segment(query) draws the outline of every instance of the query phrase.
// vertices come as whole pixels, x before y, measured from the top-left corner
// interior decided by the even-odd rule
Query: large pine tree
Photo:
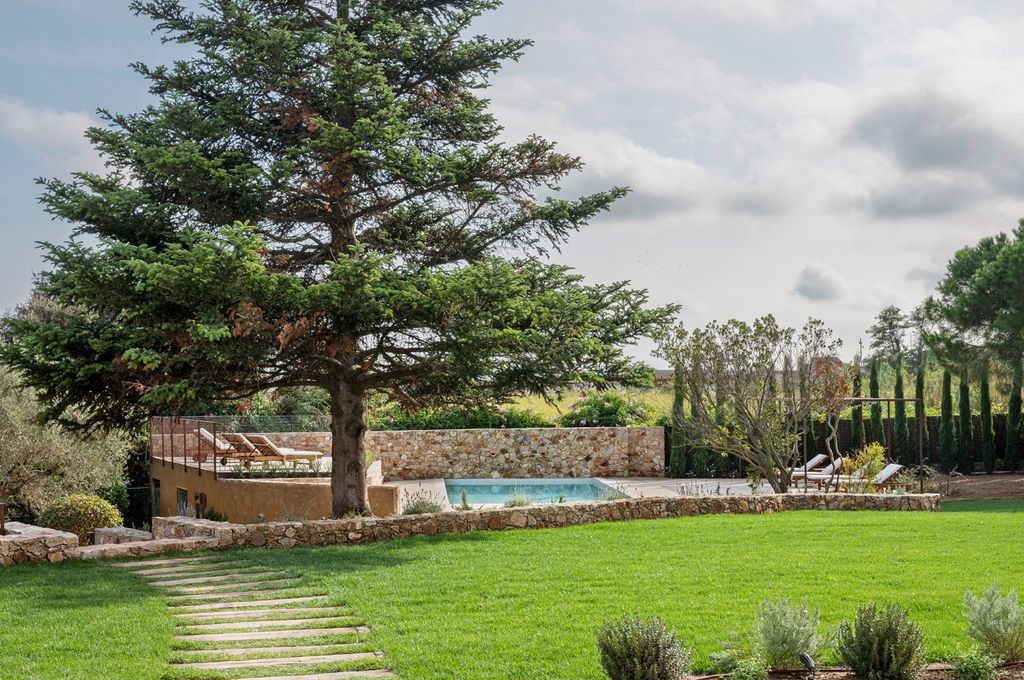
[[[239,398],[272,387],[319,386],[331,395],[333,512],[364,510],[366,398],[378,391],[410,404],[495,399],[576,382],[629,382],[640,373],[619,347],[647,333],[672,310],[645,310],[646,293],[618,284],[586,285],[571,270],[539,261],[627,191],[620,187],[571,200],[551,197],[563,178],[582,164],[539,136],[506,144],[481,92],[504,61],[517,60],[530,41],[467,35],[474,18],[498,5],[491,0],[204,0],[194,9],[177,0],[134,0],[133,11],[151,18],[166,41],[192,47],[196,56],[164,66],[133,66],[150,84],[155,103],[134,114],[102,113],[107,127],[89,129],[88,137],[107,162],[107,174],[78,173],[73,181],[45,180],[42,201],[51,214],[72,223],[80,240],[46,247],[51,269],[40,281],[41,292],[69,308],[62,324],[16,321],[3,355],[42,396],[48,417],[88,428],[140,424],[149,414],[182,412],[198,402]]]

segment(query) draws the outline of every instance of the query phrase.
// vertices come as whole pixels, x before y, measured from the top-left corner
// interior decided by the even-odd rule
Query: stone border
[[[291,547],[357,544],[423,535],[571,526],[598,522],[655,519],[716,514],[762,514],[801,510],[856,511],[939,511],[941,499],[939,494],[794,494],[712,497],[662,497],[541,505],[528,507],[446,512],[395,517],[260,523],[243,525],[182,517],[153,517],[154,540],[78,547],[76,538],[74,551],[64,550],[66,559],[94,559],[153,555],[168,552],[250,547]],[[6,537],[0,537],[0,556],[3,550]]]
[[[15,522],[5,523],[6,533],[0,535],[0,567],[27,562],[61,562],[67,559],[77,559],[79,550],[79,540],[76,534]]]

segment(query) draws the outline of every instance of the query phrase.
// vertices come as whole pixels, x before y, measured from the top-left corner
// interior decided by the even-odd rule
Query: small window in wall
[[[160,479],[152,479],[152,516],[160,516]]]
[[[182,516],[189,516],[189,508],[188,489],[178,488],[176,488],[176,499],[177,515]]]
[[[196,492],[195,497],[195,517],[201,519],[205,518],[205,514],[207,509],[207,495],[202,492]]]

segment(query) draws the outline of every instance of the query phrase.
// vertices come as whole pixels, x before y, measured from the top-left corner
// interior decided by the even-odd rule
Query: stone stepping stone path
[[[371,648],[367,638],[371,632],[349,608],[331,604],[327,595],[298,590],[302,580],[293,574],[260,568],[243,560],[204,556],[133,561],[114,564],[146,579],[152,585],[166,591],[176,625],[175,650],[171,670],[180,669],[186,673],[197,671],[223,671],[226,678],[242,680],[344,680],[350,678],[398,677],[392,672],[380,667],[383,654]]]

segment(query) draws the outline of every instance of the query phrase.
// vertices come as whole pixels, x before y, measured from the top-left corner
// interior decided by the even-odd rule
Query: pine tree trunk
[[[956,455],[957,447],[953,411],[951,388],[951,371],[945,370],[943,375],[941,409],[941,417],[939,435],[939,455],[941,464],[946,472],[950,472],[957,466]]]
[[[332,460],[332,514],[337,517],[353,514],[363,514],[367,511],[365,482],[366,476],[365,447],[365,413],[364,394],[341,380],[336,380],[330,390],[331,402]]]
[[[996,465],[995,439],[994,435],[988,372],[986,368],[980,387],[980,414],[981,440],[984,469],[986,473],[991,474],[995,471]]]
[[[974,472],[975,462],[973,426],[969,392],[969,377],[966,371],[962,371],[960,378],[959,405],[958,454],[958,469],[962,474],[969,475]]]
[[[1006,470],[1016,471],[1022,461],[1022,449],[1024,449],[1024,441],[1022,437],[1022,401],[1021,394],[1024,377],[1019,359],[1013,367],[1013,380],[1008,404],[1006,441],[1004,456],[1004,466]]]

